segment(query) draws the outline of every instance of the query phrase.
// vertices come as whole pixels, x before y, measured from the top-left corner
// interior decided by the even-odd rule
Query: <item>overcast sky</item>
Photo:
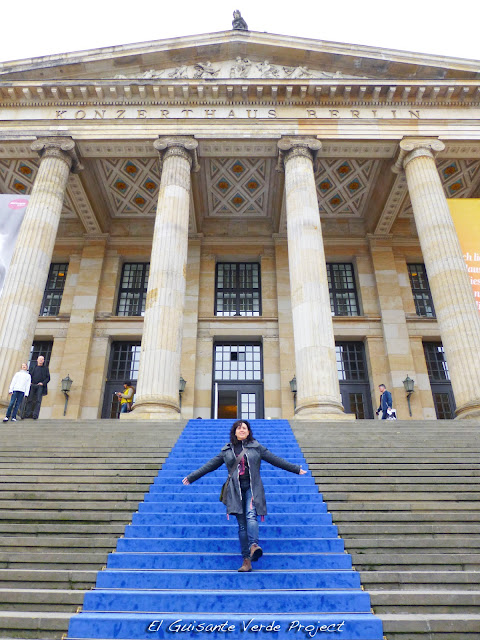
[[[480,60],[480,4],[479,0],[338,0],[235,0],[231,2],[224,0],[116,0],[24,0],[18,4],[10,0],[2,5],[2,30],[0,40],[0,62],[60,53],[226,30],[231,29],[232,11],[238,7],[251,30],[353,44],[358,44]]]

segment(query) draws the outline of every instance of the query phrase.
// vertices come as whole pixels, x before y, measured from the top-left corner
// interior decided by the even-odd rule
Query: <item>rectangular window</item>
[[[117,313],[118,316],[144,316],[149,273],[149,263],[125,263],[123,267],[118,298]]]
[[[442,343],[427,342],[423,345],[430,382],[441,382],[450,381],[449,371]]]
[[[40,316],[57,316],[59,313],[67,274],[68,268],[68,263],[51,263],[40,311]]]
[[[360,342],[336,342],[335,348],[336,352],[337,369],[339,381],[348,381],[363,382],[368,380],[368,375],[366,363],[364,343]]]
[[[214,376],[215,381],[262,381],[261,345],[237,344],[217,344],[215,348]]]
[[[412,293],[414,299],[417,315],[424,317],[435,317],[435,311],[431,294],[426,270],[424,264],[407,264],[408,269]]]
[[[327,263],[327,273],[330,297],[331,312],[333,316],[355,316],[359,315],[359,308],[354,273],[353,264],[347,263],[343,264],[337,263]]]
[[[260,265],[256,263],[217,263],[216,270],[216,283],[215,316],[261,316],[260,284]]]
[[[109,381],[115,380],[122,381],[136,381],[138,377],[138,372],[141,347],[141,342],[119,342],[112,342],[111,356],[108,377]]]
[[[53,347],[53,341],[34,341],[31,347],[28,364],[29,368],[32,362],[36,363],[39,356],[44,356],[45,360],[45,365],[49,366],[52,351]]]

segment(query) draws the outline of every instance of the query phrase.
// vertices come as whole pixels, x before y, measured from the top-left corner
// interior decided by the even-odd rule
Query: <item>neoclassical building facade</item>
[[[151,419],[229,417],[348,420],[374,417],[380,382],[391,389],[399,418],[425,419],[480,416],[480,316],[448,201],[480,198],[480,62],[286,37],[237,29],[229,31],[0,64],[0,194],[29,195],[29,202],[2,293],[0,308],[0,353],[1,403],[7,403],[9,382],[22,361],[45,354],[51,371],[49,393],[42,405],[41,418],[62,418],[66,405],[60,382],[68,373],[72,381],[66,419],[116,417],[123,381],[132,380],[136,389],[135,406],[128,418]],[[403,380],[414,379],[414,392],[407,398]]]

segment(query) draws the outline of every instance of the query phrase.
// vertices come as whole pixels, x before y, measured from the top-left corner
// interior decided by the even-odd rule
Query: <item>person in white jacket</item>
[[[21,370],[14,375],[9,388],[9,394],[12,396],[3,422],[7,422],[11,416],[12,421],[16,421],[16,416],[19,409],[25,396],[28,396],[31,383],[31,377],[28,371],[27,363],[22,363]]]

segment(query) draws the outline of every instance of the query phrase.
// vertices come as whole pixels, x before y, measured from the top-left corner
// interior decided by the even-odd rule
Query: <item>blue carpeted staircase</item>
[[[109,555],[107,568],[98,574],[96,588],[85,595],[83,611],[71,619],[68,639],[105,639],[184,638],[240,638],[259,635],[272,639],[337,637],[346,640],[377,640],[383,637],[381,621],[371,613],[369,595],[362,590],[358,573],[352,569],[351,562],[311,475],[299,476],[262,463],[262,474],[267,496],[268,516],[260,528],[260,542],[265,554],[253,567],[253,573],[237,573],[241,561],[235,516],[227,520],[224,507],[217,498],[227,474],[224,466],[187,487],[181,484],[182,478],[216,454],[227,441],[232,420],[190,420],[180,437],[118,544],[115,552]],[[307,466],[287,420],[256,420],[251,422],[254,436],[277,455]]]

